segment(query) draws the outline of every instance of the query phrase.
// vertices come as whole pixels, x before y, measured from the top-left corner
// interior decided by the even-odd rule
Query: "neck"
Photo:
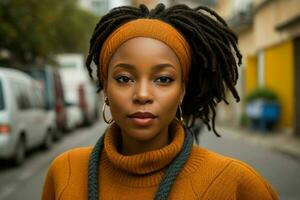
[[[133,155],[142,153],[159,149],[169,144],[170,140],[168,132],[168,125],[166,128],[159,133],[155,135],[156,136],[146,141],[142,140],[138,140],[131,138],[123,136],[127,134],[124,134],[122,132],[122,140],[121,153],[124,155]]]

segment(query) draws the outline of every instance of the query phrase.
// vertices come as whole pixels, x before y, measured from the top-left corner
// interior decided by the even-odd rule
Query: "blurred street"
[[[276,135],[263,136],[258,133],[253,133],[250,135],[242,129],[238,129],[219,127],[221,128],[217,128],[222,137],[220,138],[215,137],[212,132],[203,132],[200,137],[200,145],[211,150],[243,161],[247,163],[262,175],[273,187],[279,195],[281,200],[298,200],[300,196],[300,179],[295,177],[300,177],[300,154],[290,153],[294,151],[289,151],[279,147],[274,149],[274,146],[280,144],[279,140],[276,140]],[[294,147],[294,144],[285,142],[285,146]]]
[[[29,154],[27,159],[25,163],[20,167],[13,167],[6,164],[2,162],[0,164],[0,200],[38,200],[40,199],[45,176],[48,168],[51,162],[56,156],[69,149],[86,146],[94,145],[101,133],[103,133],[105,126],[100,123],[95,123],[92,127],[86,128],[81,128],[77,129],[71,133],[67,134],[62,140],[54,144],[52,149],[48,151],[33,151]]]
[[[36,200],[40,199],[47,170],[53,159],[63,152],[76,147],[93,146],[104,131],[106,124],[99,121],[104,98],[103,93],[97,94],[96,91],[99,86],[97,63],[93,62],[86,69],[87,58],[92,49],[100,49],[98,42],[107,38],[101,36],[91,40],[92,34],[101,17],[108,13],[113,8],[120,6],[138,6],[144,3],[150,10],[160,3],[164,3],[168,7],[183,3],[209,17],[215,15],[199,7],[206,6],[211,8],[225,20],[229,28],[217,30],[223,34],[233,32],[239,40],[238,48],[243,57],[242,64],[237,70],[238,78],[235,88],[240,97],[240,103],[235,103],[237,97],[231,95],[228,89],[226,100],[229,104],[222,102],[218,103],[216,119],[216,129],[222,137],[218,138],[211,132],[203,130],[200,136],[200,145],[212,151],[244,161],[260,173],[274,188],[282,200],[300,200],[300,16],[300,0],[273,1],[269,0],[80,0],[57,0],[47,1],[5,0],[0,2],[0,168],[0,200]],[[207,59],[216,58],[221,54],[215,47],[216,43],[207,36],[200,40],[196,40],[192,46],[208,44],[213,51]],[[195,24],[205,28],[192,30],[193,36],[206,34],[215,35],[206,24],[200,21],[188,26],[193,28]],[[220,81],[224,84],[229,81],[224,75],[226,68],[216,65],[222,72],[215,71],[205,78],[212,80],[221,77]],[[95,34],[103,30],[106,36],[113,30],[113,24],[96,29]],[[229,40],[222,36],[221,44],[233,43],[236,37],[231,36]],[[163,14],[161,21],[171,22],[167,15]],[[214,24],[223,23],[216,17]],[[197,55],[193,53],[194,59],[198,59]],[[226,57],[222,53],[222,61]]]
[[[217,138],[211,133],[204,131],[200,137],[200,145],[211,150],[245,161],[253,167],[265,177],[270,182],[280,195],[280,199],[285,200],[298,200],[300,195],[299,189],[300,185],[300,180],[294,177],[300,177],[300,160],[283,153],[270,148],[260,143],[255,142],[255,140],[251,139],[246,135],[239,136],[231,130],[220,128],[219,130],[223,138]],[[33,151],[29,154],[27,159],[23,166],[19,167],[11,167],[2,162],[0,164],[0,200],[19,200],[23,199],[38,200],[41,194],[44,180],[50,162],[58,155],[68,149],[77,147],[93,145],[104,130],[106,125],[99,122],[88,128],[81,128],[65,136],[60,142],[56,143],[50,151]]]

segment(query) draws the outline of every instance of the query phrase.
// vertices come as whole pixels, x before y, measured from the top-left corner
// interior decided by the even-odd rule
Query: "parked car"
[[[52,122],[48,117],[42,97],[42,85],[26,74],[18,70],[5,68],[0,67],[0,99],[1,104],[0,108],[0,159],[11,159],[14,163],[18,165],[22,164],[25,159],[26,151],[34,147],[41,146],[47,149],[51,147],[52,144],[53,132],[54,127]]]
[[[53,119],[56,125],[55,136],[57,140],[61,138],[61,133],[66,131],[68,129],[67,124],[67,112],[65,107],[65,103],[64,92],[62,82],[60,75],[58,71],[52,67],[48,66],[44,67],[34,67],[21,69],[26,73],[43,84],[44,88],[44,92],[43,95],[49,117]]]
[[[70,115],[68,113],[68,120],[72,121],[71,118],[77,118],[74,121],[78,120],[78,125],[89,125],[93,123],[98,117],[98,113],[99,109],[97,103],[99,100],[96,90],[95,85],[91,81],[84,66],[83,61],[83,56],[80,54],[62,54],[56,57],[59,64],[59,69],[63,82],[66,100],[67,104],[74,106],[67,109],[74,114]]]
[[[93,84],[88,83],[84,84],[82,83],[80,84],[79,85],[78,91],[79,97],[79,106],[81,110],[81,114],[83,119],[83,125],[88,125],[86,126],[93,124],[93,123],[97,118],[98,120],[98,110],[97,103],[98,99],[96,95],[96,90]]]
[[[72,131],[76,128],[82,124],[82,118],[80,108],[79,109],[78,105],[71,101],[66,100],[66,112],[67,116],[66,129],[68,132]]]

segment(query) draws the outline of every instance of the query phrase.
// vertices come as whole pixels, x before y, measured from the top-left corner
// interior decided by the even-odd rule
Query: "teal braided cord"
[[[169,193],[174,182],[177,176],[181,170],[183,166],[187,161],[192,149],[193,145],[193,138],[192,134],[188,128],[184,126],[185,130],[186,136],[181,152],[179,154],[171,164],[167,170],[165,175],[159,186],[158,190],[155,196],[155,200],[167,200]]]
[[[100,137],[93,149],[89,158],[88,175],[88,199],[91,200],[98,200],[99,198],[99,190],[98,192],[99,185],[98,181],[99,173],[99,165],[100,157],[104,144],[104,136],[106,134],[103,134],[103,136]]]

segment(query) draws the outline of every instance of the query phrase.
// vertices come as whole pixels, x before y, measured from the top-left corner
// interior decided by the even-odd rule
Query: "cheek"
[[[118,113],[121,113],[124,109],[126,104],[124,104],[124,102],[128,102],[130,101],[130,97],[128,92],[124,92],[120,91],[120,89],[115,87],[113,84],[108,83],[107,88],[107,96],[109,100],[109,104],[111,111],[111,112],[114,117],[118,115]]]
[[[161,105],[159,105],[161,110],[164,114],[169,115],[172,117],[176,114],[177,109],[180,102],[180,91],[179,87],[176,87],[170,90],[160,91],[157,94],[157,102]]]

